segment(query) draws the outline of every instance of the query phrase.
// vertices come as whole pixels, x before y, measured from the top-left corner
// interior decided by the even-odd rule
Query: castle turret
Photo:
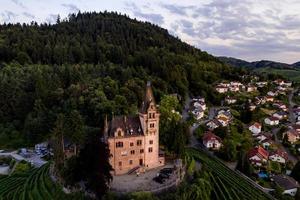
[[[159,151],[159,117],[160,115],[157,109],[150,82],[148,81],[147,83],[146,90],[143,102],[140,109],[139,114],[141,124],[143,131],[145,135],[145,163],[146,167],[150,167],[150,168],[154,167],[159,163],[158,159]]]

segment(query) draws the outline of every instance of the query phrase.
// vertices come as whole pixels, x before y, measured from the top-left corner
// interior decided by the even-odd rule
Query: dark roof
[[[155,105],[155,101],[151,86],[151,82],[149,81],[147,82],[146,91],[143,102],[142,103],[141,107],[139,111],[141,113],[146,113],[148,108],[149,108],[149,105],[152,101]]]
[[[299,186],[298,182],[296,180],[289,176],[283,175],[279,174],[281,175],[275,175],[273,178],[274,182],[278,184],[278,185],[286,190],[292,189],[294,188],[298,188]]]
[[[114,134],[117,128],[121,128],[124,131],[125,135],[125,136],[138,135],[143,135],[143,131],[140,122],[140,120],[138,116],[117,116],[119,117],[114,117],[111,121],[109,125],[109,136],[114,136]]]

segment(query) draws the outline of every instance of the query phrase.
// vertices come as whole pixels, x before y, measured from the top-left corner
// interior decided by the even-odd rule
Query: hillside
[[[216,95],[213,91],[211,84],[221,79],[227,79],[238,78],[240,71],[227,66],[217,59],[207,53],[193,47],[168,34],[167,30],[151,24],[137,21],[126,16],[115,13],[94,13],[85,13],[71,14],[67,20],[62,21],[58,19],[55,25],[33,23],[29,25],[23,24],[8,24],[0,25],[0,97],[0,147],[13,147],[26,144],[31,145],[48,137],[59,112],[68,116],[72,110],[78,111],[86,126],[101,127],[105,115],[134,114],[142,99],[144,85],[147,80],[151,80],[154,87],[154,93],[158,102],[163,94],[177,93],[183,97],[189,93],[206,97],[210,101],[216,101]]]
[[[272,68],[283,68],[283,69],[296,67],[297,65],[298,67],[299,63],[296,63],[291,65],[284,63],[277,62],[265,60],[250,62],[235,58],[229,57],[218,57],[219,60],[233,67],[239,67],[254,68],[263,68],[267,67]]]
[[[239,59],[228,57],[218,57],[219,60],[223,62],[232,67],[234,67],[241,68],[239,67],[245,68],[256,73],[265,74],[273,74],[280,75],[285,78],[293,81],[300,82],[300,72],[299,68],[300,66],[300,62],[297,62],[293,64],[289,64],[271,61],[262,60],[262,61],[249,62]]]

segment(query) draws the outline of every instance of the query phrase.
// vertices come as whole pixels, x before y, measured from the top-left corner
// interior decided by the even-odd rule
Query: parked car
[[[165,179],[159,176],[157,176],[153,178],[154,181],[158,183],[163,184],[165,181]]]
[[[160,173],[170,174],[169,175],[173,173],[174,169],[172,168],[164,168],[160,170]]]

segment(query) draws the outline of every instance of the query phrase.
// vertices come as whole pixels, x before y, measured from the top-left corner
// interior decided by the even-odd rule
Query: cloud
[[[166,9],[170,12],[178,15],[187,16],[187,10],[193,8],[190,6],[182,6],[171,4],[162,4],[162,7]]]
[[[164,17],[160,14],[153,13],[147,12],[142,11],[135,3],[126,1],[125,4],[126,8],[132,12],[135,17],[142,18],[156,24],[161,25],[164,23]],[[145,8],[149,7],[149,5],[148,5],[144,6],[142,7]]]
[[[14,22],[15,19],[18,15],[16,13],[9,11],[5,10],[7,11],[2,12],[0,15],[1,16],[1,20],[0,21],[5,22]]]
[[[46,17],[46,22],[50,24],[52,24],[56,23],[56,21],[59,15],[57,14],[49,14],[47,18]]]
[[[72,4],[60,4],[64,7],[67,8],[70,12],[75,13],[76,13],[80,10],[76,5]]]
[[[164,23],[164,19],[162,15],[158,14],[150,13],[143,13],[139,11],[135,11],[133,12],[136,17],[141,17],[154,23],[160,25]]]
[[[26,8],[23,3],[18,0],[11,0],[11,1],[22,8]]]
[[[29,19],[34,19],[36,17],[34,15],[27,12],[23,12],[22,14],[26,17],[31,18]]]

